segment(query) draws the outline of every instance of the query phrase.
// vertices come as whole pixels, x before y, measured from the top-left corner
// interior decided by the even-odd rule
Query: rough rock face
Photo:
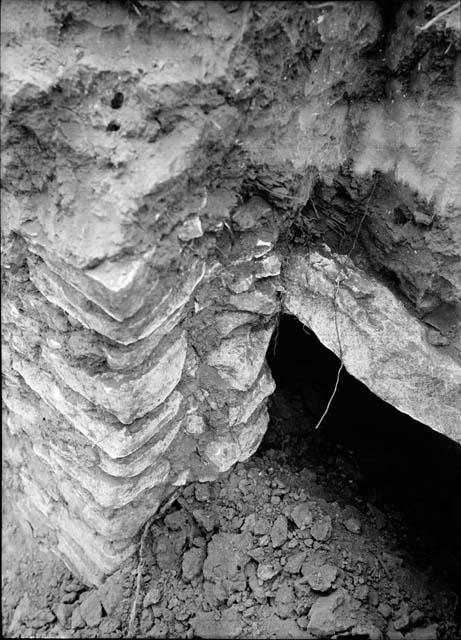
[[[322,9],[295,3],[193,3],[135,2],[105,5],[95,1],[31,2],[2,2],[3,90],[3,199],[2,234],[5,442],[9,492],[32,531],[89,581],[98,583],[134,551],[137,532],[175,486],[194,480],[208,480],[254,453],[268,423],[265,400],[275,388],[264,357],[282,305],[312,327],[327,346],[336,351],[331,307],[337,258],[326,250],[311,252],[311,245],[326,243],[335,253],[350,253],[360,232],[360,251],[351,256],[338,300],[346,367],[378,394],[420,420],[459,440],[459,364],[460,222],[459,199],[459,27],[451,15],[427,32],[415,28],[430,18],[424,3],[404,3],[393,32],[386,35],[378,5],[370,2],[337,3]],[[386,373],[380,375],[369,356],[371,351]],[[392,280],[392,294],[374,278]],[[405,367],[388,363],[395,356]]]
[[[459,440],[460,436],[459,420],[461,403],[460,366],[449,354],[438,351],[428,343],[427,332],[422,323],[412,316],[392,292],[378,281],[358,270],[344,257],[336,258],[327,250],[323,253],[313,252],[309,255],[293,254],[285,271],[286,289],[285,308],[313,331],[321,342],[340,357],[348,371],[363,382],[377,395],[420,422],[426,422],[438,431]]]

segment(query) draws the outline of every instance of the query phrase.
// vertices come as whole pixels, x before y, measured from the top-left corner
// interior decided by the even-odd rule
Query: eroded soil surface
[[[97,590],[83,586],[54,556],[41,553],[12,520],[11,513],[6,514],[3,537],[3,632],[10,637],[128,637],[131,629],[138,636],[161,638],[284,638],[347,637],[407,639],[456,638],[460,634],[458,597],[452,580],[438,564],[432,563],[430,548],[410,534],[403,514],[391,509],[381,510],[378,502],[360,490],[349,453],[341,445],[330,443],[315,433],[303,438],[303,445],[288,435],[278,449],[272,448],[269,436],[256,456],[245,463],[241,463],[214,483],[196,483],[184,488],[164,516],[152,524],[144,540],[135,620],[130,630],[130,616],[136,592],[139,558],[133,558]]]

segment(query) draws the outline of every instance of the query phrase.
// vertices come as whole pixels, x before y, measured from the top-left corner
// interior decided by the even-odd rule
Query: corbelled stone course
[[[420,78],[441,68],[427,51],[430,35],[416,34],[403,42],[397,26],[387,57],[413,99],[385,87],[381,48],[382,22],[378,7],[372,2],[334,3],[320,9],[301,3],[175,3],[141,0],[107,7],[96,0],[25,2],[2,2],[2,187],[2,301],[6,490],[38,540],[49,547],[90,583],[99,583],[137,548],[137,533],[176,487],[195,481],[210,480],[255,452],[268,425],[267,399],[275,389],[265,356],[281,310],[295,314],[337,353],[334,326],[335,277],[345,264],[337,306],[346,368],[388,401],[455,439],[461,440],[456,418],[460,400],[457,388],[459,258],[459,150],[452,144],[459,131],[459,100],[454,90],[452,53],[445,58],[443,86],[420,95]],[[362,268],[318,246],[324,242],[344,254],[342,243],[355,233],[357,215],[364,217]],[[368,272],[381,269],[395,278],[398,290],[392,293]],[[391,54],[393,47],[425,68],[400,69]],[[439,44],[457,51],[455,27],[446,28]],[[432,115],[443,107],[443,122],[432,122]],[[431,343],[423,318],[431,322]]]

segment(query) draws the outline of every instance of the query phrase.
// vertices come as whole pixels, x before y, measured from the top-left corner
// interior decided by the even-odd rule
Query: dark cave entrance
[[[270,425],[261,447],[281,450],[294,465],[311,466],[331,491],[331,500],[359,503],[363,506],[374,505],[382,511],[391,510],[402,523],[402,531],[407,532],[409,547],[438,565],[456,582],[461,579],[461,511],[459,501],[461,485],[461,446],[399,411],[372,393],[365,385],[342,369],[336,395],[321,426],[314,429],[328,402],[335,384],[339,363],[339,359],[293,316],[283,315],[268,352],[268,360],[277,388],[270,402]]]

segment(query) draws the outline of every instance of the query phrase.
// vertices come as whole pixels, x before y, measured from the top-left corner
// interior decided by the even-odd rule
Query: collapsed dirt
[[[3,630],[11,637],[126,637],[131,632],[140,637],[167,638],[291,638],[345,637],[426,640],[458,637],[461,631],[455,570],[435,556],[426,521],[416,536],[413,519],[406,513],[413,504],[412,486],[419,483],[406,472],[407,491],[402,487],[400,506],[394,503],[378,481],[379,467],[367,472],[366,459],[383,457],[396,476],[388,475],[386,485],[391,491],[395,480],[403,486],[398,464],[405,462],[414,470],[414,462],[396,449],[383,449],[383,439],[363,439],[360,458],[350,445],[356,433],[345,421],[350,419],[340,401],[320,430],[312,432],[312,425],[324,400],[321,386],[303,395],[299,371],[310,371],[298,363],[317,356],[314,336],[305,337],[310,350],[298,349],[298,361],[292,347],[299,337],[293,319],[283,318],[270,358],[278,387],[271,404],[271,425],[258,453],[247,463],[241,463],[212,483],[193,483],[182,490],[166,514],[148,528],[140,556],[131,558],[98,589],[87,589],[54,556],[41,554],[11,519],[11,507],[4,530]],[[450,508],[432,499],[438,491],[456,491],[433,476],[424,488],[434,487],[426,498],[427,522],[436,513],[439,530],[439,556],[444,556],[443,540],[454,542]],[[326,358],[318,361],[317,379],[326,384],[336,363]],[[364,411],[372,402],[362,395]],[[383,417],[375,413],[376,425]],[[346,383],[344,393],[352,393]]]
[[[188,486],[166,516],[152,526],[147,541],[136,620],[136,636],[159,638],[311,638],[345,634],[365,638],[406,638],[416,640],[457,637],[461,629],[456,619],[458,596],[433,565],[414,560],[418,544],[407,539],[401,519],[359,499],[345,501],[338,487],[350,488],[349,460],[339,448],[314,466],[300,466],[299,448],[285,442],[284,450],[270,450],[237,467],[212,484],[199,483]],[[77,580],[53,557],[41,556],[33,546],[26,547],[22,534],[10,523],[4,533],[8,541],[4,553],[3,595],[4,633],[10,637],[127,637],[138,565],[134,558],[107,580],[101,588],[89,590]]]

